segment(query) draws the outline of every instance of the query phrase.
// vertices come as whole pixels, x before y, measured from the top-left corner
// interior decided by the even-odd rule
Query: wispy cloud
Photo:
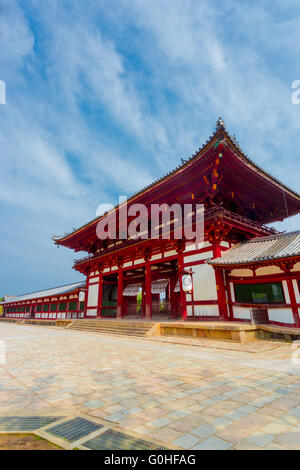
[[[5,228],[2,232],[2,262],[5,267],[0,286],[5,291],[14,293],[25,289],[38,288],[74,279],[76,275],[71,269],[73,253],[53,247],[50,234],[68,231],[94,217],[96,208],[102,202],[117,202],[117,194],[131,194],[177,164],[180,158],[188,156],[209,136],[217,116],[223,115],[231,132],[236,134],[243,149],[262,166],[299,191],[299,150],[300,108],[291,103],[291,82],[300,78],[298,55],[300,6],[296,0],[288,3],[263,1],[255,5],[248,0],[240,4],[233,1],[154,0],[150,2],[119,0],[117,9],[109,1],[31,0],[25,2],[12,0],[0,5],[0,78],[7,84],[7,104],[0,106],[0,130],[1,165],[0,206]],[[299,228],[299,217],[282,226],[290,229]],[[35,267],[28,272],[28,263]]]

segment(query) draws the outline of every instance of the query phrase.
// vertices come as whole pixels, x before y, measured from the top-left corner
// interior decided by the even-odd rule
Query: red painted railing
[[[218,216],[222,216],[223,218],[227,219],[231,222],[234,222],[240,224],[244,227],[247,227],[261,234],[268,235],[272,235],[277,233],[275,229],[262,225],[243,216],[225,209],[220,206],[218,206],[205,210],[205,222],[207,222],[211,219],[213,219]],[[141,240],[124,240],[118,247],[114,246],[96,252],[74,261],[74,265],[77,266],[86,262],[97,258],[105,254],[113,252],[118,248],[124,248],[132,246]]]

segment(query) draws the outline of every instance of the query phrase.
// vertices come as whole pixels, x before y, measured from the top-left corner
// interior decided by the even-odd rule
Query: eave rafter
[[[164,201],[174,202],[178,201],[182,203],[190,198],[196,202],[203,202],[206,198],[208,206],[217,201],[218,191],[226,185],[226,164],[225,155],[230,153],[232,158],[247,171],[261,179],[261,185],[256,185],[242,179],[239,183],[241,188],[252,185],[253,194],[257,195],[253,209],[256,213],[261,223],[269,223],[283,219],[287,216],[283,202],[279,203],[274,208],[274,201],[279,188],[280,194],[285,193],[290,209],[289,216],[300,212],[300,196],[274,178],[257,165],[245,154],[241,150],[236,140],[228,134],[223,121],[220,117],[217,122],[216,131],[194,155],[176,168],[135,194],[129,199],[127,203],[141,202],[147,205]],[[96,226],[101,217],[92,221],[68,235],[59,239],[55,238],[55,243],[73,248],[77,251],[90,248],[85,244],[92,239],[95,243],[96,231]],[[248,199],[246,194],[240,204],[241,212],[244,202]],[[231,177],[238,182],[238,174]],[[90,245],[91,252],[98,248]],[[118,206],[112,210],[118,214]],[[249,205],[251,208],[251,197],[249,197]]]
[[[285,258],[279,259],[273,259],[249,262],[240,263],[232,264],[224,264],[220,263],[216,265],[217,264],[212,264],[215,269],[220,270],[224,270],[229,273],[233,270],[240,269],[247,269],[251,270],[255,272],[259,268],[270,266],[275,266],[281,269],[285,274],[289,273],[300,260],[300,256],[296,256],[294,257]]]

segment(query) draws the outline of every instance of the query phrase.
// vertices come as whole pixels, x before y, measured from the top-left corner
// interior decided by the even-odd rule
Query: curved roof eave
[[[300,195],[284,184],[257,164],[246,154],[242,151],[236,139],[229,134],[226,128],[223,120],[220,117],[217,121],[216,130],[200,148],[188,159],[169,172],[132,195],[126,202],[131,202],[142,194],[147,192],[155,187],[159,184],[173,177],[191,164],[195,159],[200,157],[213,143],[219,136],[219,134],[224,134],[231,145],[238,153],[237,157],[245,161],[271,183],[274,184],[287,192],[294,198],[300,202]],[[99,221],[104,217],[112,213],[122,206],[116,205],[112,210],[92,220],[70,233],[62,237],[53,236],[52,238],[57,244],[61,243],[90,226]]]

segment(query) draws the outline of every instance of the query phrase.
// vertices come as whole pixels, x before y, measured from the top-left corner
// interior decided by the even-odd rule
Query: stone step
[[[86,322],[83,320],[75,320],[78,325],[102,326],[103,326],[108,328],[118,326],[116,327],[125,328],[150,328],[153,323],[107,323],[100,321],[90,322]]]
[[[145,336],[145,334],[137,333],[123,332],[117,331],[111,330],[113,331],[104,330],[106,331],[100,330],[92,330],[80,329],[76,328],[71,330],[76,331],[87,332],[96,333],[110,335],[122,336],[126,337],[135,337],[144,338]]]
[[[108,331],[106,332],[112,331],[116,331],[123,332],[124,334],[132,332],[137,333],[145,334],[149,329],[132,329],[130,330],[126,329],[126,330],[119,328],[109,328],[111,329],[106,328],[96,327],[92,328],[92,327],[73,325],[75,326],[71,326],[68,328],[74,329],[94,331]]]
[[[77,331],[83,331],[95,333],[110,334],[121,335],[125,336],[129,336],[144,337],[147,331],[145,332],[136,331],[134,332],[129,331],[113,330],[109,330],[105,329],[105,330],[100,329],[96,329],[82,328],[77,327],[75,328],[71,328],[72,330]]]
[[[112,329],[116,329],[124,331],[148,331],[149,329],[149,327],[136,327],[134,326],[130,328],[125,328],[121,326],[110,326],[92,325],[85,325],[73,324],[69,326],[72,327],[82,328],[101,329],[105,329],[109,330]]]
[[[95,326],[96,327],[100,326],[103,327],[109,327],[107,328],[114,327],[120,327],[125,329],[140,328],[151,328],[153,325],[153,323],[141,323],[115,322],[108,323],[104,321],[92,321],[78,320],[74,320],[72,324]]]
[[[127,336],[144,337],[145,335],[153,325],[153,323],[147,322],[148,323],[140,322],[130,322],[116,321],[94,320],[90,320],[83,319],[79,320],[75,320],[67,327],[74,330],[94,332],[110,334]]]

